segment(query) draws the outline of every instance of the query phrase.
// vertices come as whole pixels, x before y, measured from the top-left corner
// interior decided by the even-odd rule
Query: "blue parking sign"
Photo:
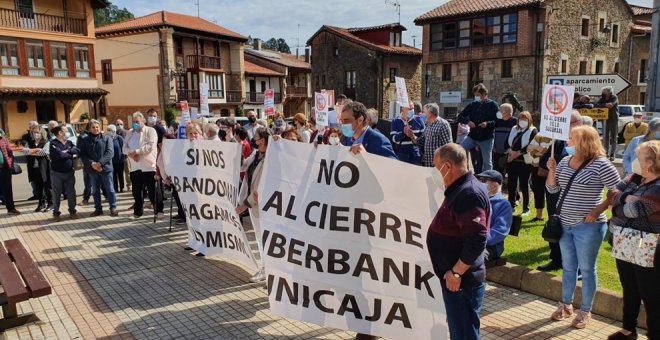
[[[548,78],[548,84],[553,85],[558,85],[563,86],[564,84],[564,79],[562,78]]]

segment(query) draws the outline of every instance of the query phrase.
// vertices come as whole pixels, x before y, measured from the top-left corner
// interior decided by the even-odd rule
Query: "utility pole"
[[[660,31],[660,0],[654,0],[653,3],[652,30],[650,40],[651,46],[648,69],[649,70],[648,74],[646,98],[646,110],[655,112],[660,110]]]
[[[417,37],[416,35],[412,35],[411,37],[413,40],[413,47],[416,48],[416,37]]]
[[[200,1],[198,0],[196,1],[197,11],[197,16],[199,19],[200,15]]]

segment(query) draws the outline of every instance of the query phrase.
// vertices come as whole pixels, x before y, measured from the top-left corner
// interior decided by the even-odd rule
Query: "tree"
[[[277,38],[270,38],[270,39],[266,41],[261,45],[265,48],[269,49],[283,53],[291,53],[291,52],[290,48],[286,42],[283,38],[275,39]]]
[[[125,7],[120,9],[117,5],[111,5],[105,8],[94,10],[94,22],[96,27],[104,26],[107,25],[132,19],[136,16],[132,13]]]

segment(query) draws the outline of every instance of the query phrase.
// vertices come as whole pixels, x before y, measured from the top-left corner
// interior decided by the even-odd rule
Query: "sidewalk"
[[[0,218],[0,240],[18,238],[27,247],[53,287],[52,295],[20,304],[19,311],[34,311],[43,322],[6,331],[4,339],[171,339],[175,338],[224,339],[353,339],[353,333],[276,317],[269,313],[266,291],[261,284],[248,284],[251,273],[238,264],[214,258],[199,258],[184,250],[188,234],[183,226],[173,226],[173,233],[168,233],[168,221],[153,223],[152,216],[129,222],[127,209],[133,200],[129,193],[118,195],[120,217],[112,218],[108,216],[50,223],[46,213],[29,213],[36,203],[20,201],[16,205],[24,214],[8,219],[3,206]],[[585,330],[571,329],[569,321],[553,323],[548,319],[555,307],[555,302],[496,284],[489,284],[482,313],[482,339],[602,339],[619,328],[617,322],[596,316],[592,324]],[[83,216],[92,211],[90,206],[79,208]],[[250,233],[252,247],[255,252],[254,234]]]

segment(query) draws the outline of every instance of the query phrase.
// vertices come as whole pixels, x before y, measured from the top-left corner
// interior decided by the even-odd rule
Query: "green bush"
[[[236,107],[234,111],[235,111],[235,116],[238,117],[242,117],[244,116],[244,112],[243,107],[239,106],[240,107]]]
[[[165,121],[168,125],[172,123],[172,122],[176,120],[176,113],[175,109],[171,107],[167,107],[164,112],[164,119]]]
[[[89,120],[90,118],[90,117],[89,113],[82,113],[79,118],[81,121],[85,120]]]

